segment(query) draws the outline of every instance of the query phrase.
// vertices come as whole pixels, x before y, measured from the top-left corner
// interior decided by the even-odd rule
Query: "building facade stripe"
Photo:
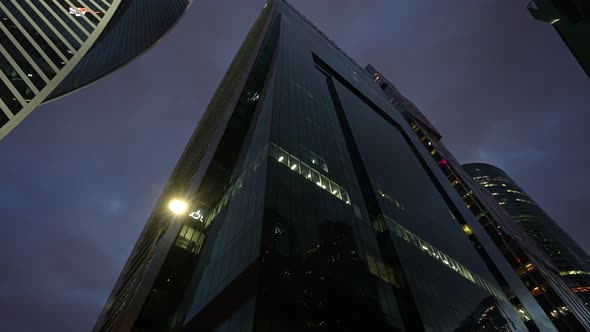
[[[80,0],[77,1],[85,7],[86,8],[90,10],[88,12],[99,21],[102,19],[97,15],[95,11],[91,9],[92,7],[87,5],[84,1]]]
[[[81,17],[92,29],[93,31],[96,27],[96,25],[92,22],[90,21],[86,15],[82,14]],[[68,4],[69,4],[72,9],[77,9],[78,7],[73,4],[72,3],[71,1],[67,0],[64,1]],[[91,10],[89,10],[89,12],[94,12]],[[79,2],[81,2],[80,0]]]
[[[45,83],[48,83],[50,80],[37,64],[24,49],[20,43],[15,39],[13,35],[9,33],[9,32],[4,25],[0,23],[0,29],[9,39],[15,46],[18,50],[25,58],[31,65],[35,70],[39,76],[43,79]]]
[[[0,111],[1,109],[6,116],[7,116],[10,121],[14,116],[2,99],[0,99]]]
[[[30,0],[25,0],[31,8],[40,18],[54,33],[70,50],[73,52],[77,49],[59,32],[57,30],[47,19],[39,10],[34,4],[32,4]],[[80,46],[83,42],[67,25],[62,24],[64,28],[68,31],[77,42],[78,42]],[[57,20],[63,23],[55,13],[43,2],[40,2],[46,6],[47,11]]]
[[[0,52],[7,60],[14,69],[19,75],[21,79],[25,82],[29,89],[31,89],[35,94],[39,94],[39,90],[37,88],[25,73],[19,65],[15,62],[13,58],[4,47],[5,46],[0,45]]]
[[[54,71],[55,73],[60,72],[58,68],[50,58],[48,54],[43,50],[36,40],[32,38],[24,28],[18,22],[15,18],[0,1],[0,7],[6,14],[15,24],[17,28],[29,42],[44,59],[48,64]],[[8,37],[12,36],[14,40],[15,39],[13,35],[6,29],[2,29]],[[4,24],[2,21],[0,25]]]
[[[88,37],[91,35],[91,32],[90,32],[84,27],[68,12],[60,5],[59,4],[57,1],[53,0],[53,1],[60,10],[62,12],[68,17],[70,21],[74,23],[82,32],[83,33]]]
[[[93,0],[87,0],[103,13],[107,11],[103,8],[103,7]],[[107,9],[108,11],[108,6]]]
[[[37,24],[28,14],[21,6],[16,3],[14,3],[15,8],[25,17],[28,22],[44,40],[50,47],[62,60],[62,61],[67,62],[68,60],[59,49],[51,39],[47,35],[44,30],[40,28]]]
[[[8,88],[17,100],[23,107],[27,104],[26,102],[20,93],[12,83],[11,81],[6,75],[3,71],[0,71],[0,78]]]
[[[57,67],[37,42],[21,26],[17,24],[18,30],[24,35],[27,40],[45,61],[50,66],[54,73],[58,73],[60,71]],[[6,34],[11,41],[20,47],[20,49],[23,49],[22,44],[18,43],[15,37],[11,34],[3,23],[4,22],[0,22],[0,30]],[[0,3],[0,8],[2,7],[2,3]],[[31,60],[32,64],[35,62]],[[28,57],[28,52],[27,55]]]

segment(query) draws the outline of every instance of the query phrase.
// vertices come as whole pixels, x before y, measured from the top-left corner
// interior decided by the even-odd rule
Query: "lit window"
[[[293,171],[300,174],[308,180],[313,182],[321,188],[329,192],[333,195],[347,204],[352,205],[349,197],[345,190],[327,177],[312,167],[271,142],[270,157],[287,166]],[[312,163],[324,169],[327,173],[327,166],[324,161],[312,152],[308,150],[306,150],[311,156]],[[222,200],[221,205],[225,205]]]
[[[321,179],[322,185],[320,186],[324,189],[325,189],[329,190],[330,181],[323,175],[321,175]]]
[[[520,316],[524,321],[530,321],[531,319],[530,315],[528,313],[522,304],[518,304],[517,306],[516,304],[516,310]]]
[[[289,166],[289,160],[288,162],[289,156],[289,155],[286,151],[281,148],[279,148],[279,155],[277,161],[286,165]]]
[[[351,204],[350,199],[348,195],[347,191],[342,188],[341,187],[341,191],[342,199],[345,203],[349,205]]]
[[[175,245],[186,250],[191,252],[197,254],[199,253],[203,243],[204,239],[204,234],[189,226],[183,225],[176,240]]]
[[[316,154],[311,151],[310,152],[310,159],[312,164],[316,165],[320,162],[318,162],[318,158]]]
[[[583,287],[576,287],[572,288],[572,292],[573,291],[577,293],[582,292],[590,292],[590,286],[585,286]]]
[[[304,176],[309,179],[311,179],[312,175],[311,174],[311,170],[309,166],[303,162],[301,162],[301,165],[300,174]]]
[[[291,155],[289,161],[289,165],[290,169],[298,173],[300,172],[300,164],[299,159],[298,159]]]
[[[537,286],[531,289],[531,291],[530,291],[533,296],[537,296],[542,294],[546,291],[542,284],[541,286]]]
[[[311,181],[312,181],[318,185],[321,186],[321,180],[320,175],[318,171],[312,169],[312,174]]]
[[[319,166],[326,172],[328,172],[328,169],[327,164],[324,159],[318,157]]]
[[[342,197],[340,193],[340,189],[338,185],[335,182],[331,181],[330,182],[330,187],[331,193],[341,199]]]
[[[472,236],[473,232],[469,225],[465,224],[464,226],[463,224],[463,229],[466,234],[470,236],[471,234]]]

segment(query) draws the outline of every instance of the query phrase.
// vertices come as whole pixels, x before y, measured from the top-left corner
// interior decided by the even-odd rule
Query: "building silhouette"
[[[461,331],[474,326],[483,330],[492,326],[509,331],[558,331],[555,324],[527,288],[482,225],[465,204],[413,130],[370,75],[285,0],[269,0],[244,41],[190,139],[152,213],[95,326],[94,331],[430,331]]]
[[[152,0],[89,0],[53,1],[23,0],[23,1],[0,1],[0,140],[4,137],[29,115],[39,105],[76,90],[108,74],[133,60],[151,47],[178,21],[192,0],[170,0],[166,1]]]
[[[431,156],[471,213],[478,221],[517,275],[527,287],[530,293],[559,330],[579,330],[590,329],[590,313],[561,279],[551,259],[522,228],[515,224],[509,213],[499,205],[490,193],[473,180],[442,142],[442,135],[413,103],[403,96],[399,90],[381,73],[371,65],[367,65],[366,70],[385,93],[389,101],[403,116],[424,148],[428,150]],[[489,266],[493,270],[496,263],[489,259],[488,249],[479,244],[482,234],[478,234],[467,225],[463,225],[465,231]],[[496,281],[501,284],[506,283],[506,278],[514,277],[514,273],[508,273],[505,269],[502,274],[495,274]]]
[[[577,295],[584,301],[585,305],[589,307],[590,299],[590,256],[538,205],[534,201],[530,196],[503,171],[494,165],[478,163],[462,165],[464,169],[481,185],[491,193],[493,197],[512,217],[514,221],[522,227],[546,254],[558,270],[559,275],[572,290]]]

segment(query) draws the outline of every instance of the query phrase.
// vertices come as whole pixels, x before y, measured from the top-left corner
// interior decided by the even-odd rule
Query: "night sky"
[[[201,115],[245,35],[264,5],[265,0],[195,0],[187,15],[167,38],[139,60],[81,91],[39,108],[0,143],[0,313],[0,331],[90,331],[161,191]],[[529,0],[291,0],[297,8],[362,65],[371,63],[412,100],[442,133],[444,141],[460,162],[487,162],[503,168],[588,251],[590,228],[586,216],[590,215],[590,179],[587,168],[590,163],[586,126],[590,119],[590,82],[551,26],[534,20],[525,9]]]

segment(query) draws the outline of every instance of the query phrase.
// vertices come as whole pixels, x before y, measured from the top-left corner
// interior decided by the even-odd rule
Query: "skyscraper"
[[[588,76],[590,76],[590,0],[567,1],[559,0],[532,0],[527,7],[529,11],[535,19],[551,24],[573,54]]]
[[[503,171],[497,167],[491,165],[479,163],[462,165],[464,169],[480,184],[492,193],[493,197],[503,206],[518,224],[522,226],[547,254],[558,269],[561,277],[582,300],[589,306],[590,302],[590,257],[541,207],[536,204],[532,198]]]
[[[462,199],[471,213],[478,221],[533,296],[559,330],[569,330],[590,329],[590,312],[561,279],[550,259],[526,233],[522,228],[515,224],[512,218],[494,199],[490,193],[479,185],[461,166],[441,140],[442,136],[418,108],[410,101],[381,73],[372,66],[367,64],[366,70],[385,93],[389,102],[399,110],[423,146],[429,151],[432,158]],[[467,226],[464,229],[490,268],[494,269],[494,262],[484,258],[488,255],[484,246],[478,245],[480,235]],[[503,275],[496,274],[495,278],[501,284],[505,283]]]
[[[180,159],[95,326],[95,331],[155,331],[181,329],[185,331],[481,331],[492,328],[503,331],[557,331],[554,325],[453,188],[399,112],[392,105],[370,75],[284,0],[269,1],[231,64]],[[480,235],[474,242],[465,229]],[[483,257],[478,247],[486,248]]]
[[[170,0],[166,1],[152,0],[73,0],[69,1],[11,0],[0,2],[0,140],[4,137],[39,105],[80,88],[102,77],[128,63],[151,47],[178,21],[192,0]]]

